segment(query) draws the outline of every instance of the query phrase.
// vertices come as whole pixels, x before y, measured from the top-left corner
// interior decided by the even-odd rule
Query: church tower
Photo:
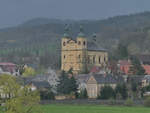
[[[71,38],[68,32],[70,30],[67,28],[66,27],[65,32],[61,42],[61,70],[67,71],[72,68],[73,69],[73,73],[76,74],[83,72],[87,71],[86,70],[86,60],[87,56],[86,58],[87,50],[87,41],[83,32],[83,29],[81,25],[80,27],[80,31],[76,39],[74,40]]]

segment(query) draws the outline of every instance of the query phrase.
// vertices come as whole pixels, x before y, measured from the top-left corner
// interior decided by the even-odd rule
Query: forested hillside
[[[18,59],[21,57],[43,57],[41,58],[46,59],[45,57],[49,56],[48,61],[49,59],[49,63],[51,63],[51,57],[56,55],[59,56],[54,58],[59,58],[60,48],[60,41],[64,31],[65,24],[69,24],[71,29],[70,32],[74,39],[79,31],[79,27],[81,23],[82,24],[84,28],[85,34],[86,34],[89,41],[92,41],[92,37],[93,33],[96,33],[97,35],[96,39],[97,43],[100,47],[106,48],[111,53],[113,53],[119,44],[125,45],[128,49],[130,53],[130,54],[141,53],[149,53],[150,51],[150,12],[145,12],[143,13],[135,14],[131,15],[119,16],[110,18],[103,20],[84,20],[80,21],[68,20],[61,20],[55,19],[39,18],[30,20],[22,24],[12,28],[2,29],[0,31],[0,55],[2,60],[9,61],[13,61],[17,63],[21,60],[16,60],[16,56]],[[46,65],[49,66],[49,64]]]

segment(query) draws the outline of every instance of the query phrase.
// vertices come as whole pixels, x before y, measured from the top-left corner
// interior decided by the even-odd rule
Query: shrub
[[[150,97],[147,97],[144,101],[144,106],[149,107],[150,107]]]
[[[108,99],[116,97],[115,96],[115,92],[112,87],[108,86],[104,86],[100,92],[100,99]]]
[[[110,101],[110,105],[115,105],[116,104],[116,100],[112,98],[108,101]]]
[[[40,91],[40,99],[43,100],[54,100],[55,98],[55,96],[53,92],[49,91]]]
[[[125,105],[128,106],[133,106],[134,103],[132,99],[128,98],[125,102]]]

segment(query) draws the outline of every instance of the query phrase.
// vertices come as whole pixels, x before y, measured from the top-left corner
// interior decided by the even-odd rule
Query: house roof
[[[141,54],[143,55],[139,54],[141,55],[136,55],[140,61],[144,62],[142,63],[149,62],[150,62],[150,54]]]
[[[50,86],[48,82],[46,81],[32,81],[31,83],[38,88],[50,88]]]
[[[144,79],[148,80],[149,83],[150,81],[150,75],[144,75],[146,76],[142,79]]]
[[[35,81],[31,79],[33,78],[23,78],[24,84],[25,85],[27,85],[32,84],[38,88],[50,88],[50,84],[46,81]]]
[[[142,81],[142,79],[146,76],[144,75],[139,75],[141,76],[137,75],[131,75],[133,76],[128,76],[128,81],[133,81],[138,83]]]
[[[119,60],[119,65],[122,66],[127,65],[131,65],[131,62],[127,60]]]
[[[80,75],[76,76],[75,77],[79,83],[86,83],[89,78],[91,75],[87,74],[78,74]]]
[[[145,70],[146,74],[150,74],[150,65],[142,65]]]
[[[107,75],[95,74],[96,75],[91,75],[94,77],[98,84],[106,84],[117,83],[117,80],[111,75]]]
[[[96,66],[92,67],[93,68],[89,71],[92,73],[96,73],[100,71],[100,67],[99,66]]]
[[[0,62],[0,65],[7,66],[15,66],[17,65],[9,62]]]

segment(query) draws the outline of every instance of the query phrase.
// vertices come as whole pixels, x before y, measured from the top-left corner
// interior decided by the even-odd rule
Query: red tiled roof
[[[90,72],[95,73],[100,71],[100,67],[96,66],[94,66],[91,70]]]
[[[7,66],[15,66],[17,65],[12,63],[6,62],[1,62],[0,65]]]
[[[129,61],[125,60],[121,60],[120,59],[119,64],[124,66],[125,65],[130,65],[131,63]]]
[[[145,70],[146,74],[150,74],[150,65],[143,65],[143,66]]]
[[[131,65],[121,65],[120,68],[120,70],[126,74],[130,74],[128,73]],[[150,65],[142,65],[145,70],[146,74],[150,74]]]

